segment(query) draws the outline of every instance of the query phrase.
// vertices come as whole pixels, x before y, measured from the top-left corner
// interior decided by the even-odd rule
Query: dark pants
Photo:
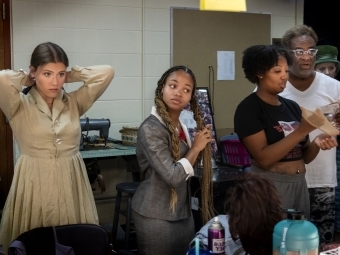
[[[310,221],[314,223],[317,227],[319,232],[320,244],[330,242],[333,240],[334,229],[335,219],[335,188],[329,187],[325,187],[321,188],[309,188],[310,202]]]
[[[335,231],[340,232],[340,186],[338,185],[335,189]],[[340,138],[338,135],[337,137],[337,141],[339,145],[336,149],[336,155],[337,173],[337,179],[339,182],[340,178]]]

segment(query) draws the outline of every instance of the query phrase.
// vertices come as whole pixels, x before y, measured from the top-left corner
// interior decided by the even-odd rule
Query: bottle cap
[[[220,224],[222,223],[218,221],[218,217],[214,217],[213,221],[210,226],[210,229],[213,229],[220,230],[224,228],[222,224]]]
[[[305,218],[301,210],[288,210],[287,213],[287,219],[298,220],[304,220]]]

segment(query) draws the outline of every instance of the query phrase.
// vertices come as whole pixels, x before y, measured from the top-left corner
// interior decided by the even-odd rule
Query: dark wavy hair
[[[272,236],[274,227],[279,221],[283,220],[283,215],[280,210],[281,203],[275,187],[271,180],[262,175],[247,173],[235,179],[235,186],[230,190],[227,202],[228,212],[229,229],[233,240],[240,239],[242,245],[246,253],[253,255],[272,255]]]
[[[242,66],[246,77],[249,81],[258,85],[259,79],[258,75],[262,75],[268,71],[272,68],[277,65],[279,57],[280,56],[284,57],[287,61],[288,66],[292,65],[292,60],[291,56],[287,50],[280,46],[276,45],[256,45],[248,47],[243,53]]]
[[[306,25],[298,25],[296,26],[295,26],[286,31],[282,38],[281,37],[281,42],[284,47],[288,49],[291,49],[291,40],[296,36],[310,35],[314,40],[316,45],[318,41],[317,33],[316,35],[315,31],[312,28]]]
[[[67,68],[69,65],[69,61],[67,56],[64,50],[58,45],[51,42],[46,42],[38,45],[34,50],[31,56],[30,66],[34,68],[36,70],[41,66],[45,65],[49,63],[63,63]],[[23,90],[24,95],[28,93],[32,86],[28,87]]]

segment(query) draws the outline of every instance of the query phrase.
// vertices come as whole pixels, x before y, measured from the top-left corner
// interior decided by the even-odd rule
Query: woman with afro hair
[[[275,45],[255,45],[245,49],[242,64],[246,79],[257,85],[257,90],[248,96],[238,105],[234,117],[234,129],[250,154],[251,160],[251,172],[265,175],[272,180],[282,200],[282,207],[286,209],[293,208],[302,210],[308,219],[310,215],[309,195],[305,177],[306,170],[305,165],[311,162],[316,156],[320,149],[327,150],[338,144],[332,137],[322,133],[310,142],[308,134],[315,129],[302,116],[301,110],[298,104],[291,100],[278,96],[285,88],[288,77],[288,68],[292,63],[291,55],[285,49]]]

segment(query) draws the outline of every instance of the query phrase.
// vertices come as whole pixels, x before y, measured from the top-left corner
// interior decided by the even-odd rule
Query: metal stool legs
[[[126,211],[122,210],[120,210],[120,206],[121,202],[122,192],[118,191],[116,200],[114,216],[113,222],[112,233],[112,242],[116,241],[118,226],[119,218],[119,214],[125,215],[126,219],[125,238],[125,243],[124,248],[128,250],[129,248],[130,232],[132,215],[131,208],[132,197],[133,195],[134,194],[128,193],[127,209]]]
[[[116,240],[118,227],[118,223],[120,210],[120,206],[122,194],[122,192],[118,191],[117,194],[115,206],[114,217],[113,221],[112,234],[112,242],[114,242]]]
[[[126,223],[125,240],[125,249],[128,249],[129,245],[130,235],[130,231],[132,215],[131,210],[131,203],[133,194],[131,194],[129,193],[127,209]]]

